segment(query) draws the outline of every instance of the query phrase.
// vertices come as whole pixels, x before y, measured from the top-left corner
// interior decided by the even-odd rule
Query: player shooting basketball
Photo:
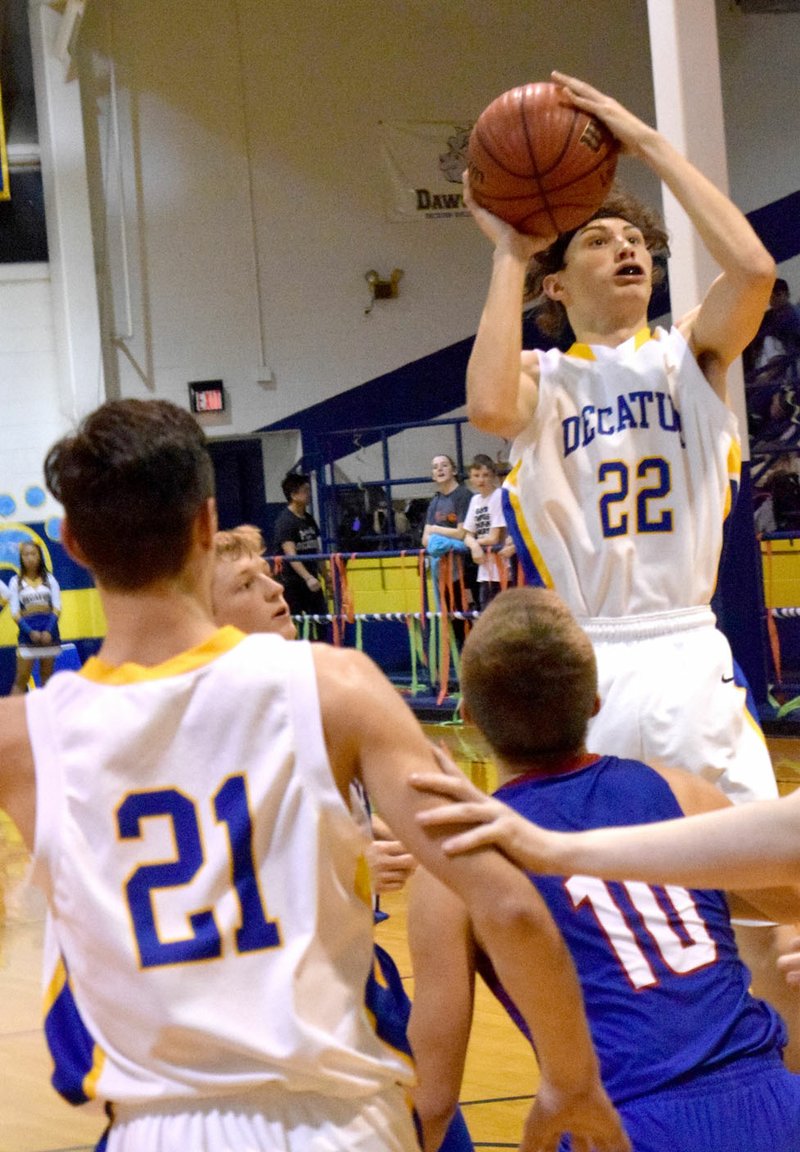
[[[740,470],[736,419],[726,404],[726,371],[759,326],[774,277],[774,262],[740,211],[657,132],[612,99],[578,80],[553,72],[576,106],[602,119],[627,152],[646,163],[674,193],[722,271],[699,306],[668,330],[648,330],[647,313],[652,289],[654,252],[666,250],[666,236],[652,212],[632,200],[614,198],[583,226],[556,239],[523,236],[467,199],[479,226],[495,245],[492,278],[466,378],[470,420],[482,429],[514,440],[506,489],[510,526],[530,581],[554,586],[587,628],[597,648],[603,706],[590,731],[590,743],[644,759],[658,757],[717,779],[733,800],[775,795],[775,782],[763,739],[745,713],[745,694],[734,678],[733,657],[708,605],[716,583],[723,527]],[[576,341],[567,353],[521,349],[521,307],[526,288],[543,295],[545,322],[570,323]]]
[[[526,236],[476,205],[466,185],[465,198],[481,230],[495,244],[491,281],[467,373],[468,414],[478,428],[513,440],[504,496],[507,521],[529,582],[555,587],[584,626],[596,649],[601,707],[589,728],[588,748],[689,769],[717,782],[734,802],[778,795],[773,770],[758,722],[748,708],[748,689],[710,607],[722,547],[723,527],[738,485],[741,455],[735,416],[727,404],[727,370],[756,332],[774,281],[774,262],[739,209],[660,134],[610,97],[579,80],[553,72],[574,105],[602,120],[628,154],[644,162],[672,192],[721,270],[698,306],[667,330],[647,328],[656,254],[666,251],[666,235],[654,212],[630,198],[613,196],[582,226],[557,238]],[[522,298],[541,298],[540,326],[554,334],[569,325],[575,341],[567,352],[522,349]],[[738,940],[747,960],[763,967],[764,931],[738,929]]]

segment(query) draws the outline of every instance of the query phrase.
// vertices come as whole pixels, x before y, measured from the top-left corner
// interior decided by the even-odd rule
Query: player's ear
[[[199,541],[205,550],[212,550],[214,546],[214,537],[218,527],[217,507],[215,498],[210,497],[203,502],[198,510],[195,521],[195,527]]]
[[[597,715],[601,707],[601,700],[599,696],[600,695],[596,695],[591,715],[592,718]]]
[[[73,535],[68,519],[64,517],[61,522],[60,529],[60,533],[61,543],[70,557],[83,567],[89,567],[87,559],[83,551]]]
[[[548,298],[559,302],[562,298],[564,289],[560,278],[559,273],[551,273],[544,277],[542,284],[543,291]]]

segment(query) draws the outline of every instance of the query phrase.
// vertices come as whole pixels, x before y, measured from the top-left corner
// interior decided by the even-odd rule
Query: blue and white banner
[[[385,174],[387,215],[390,220],[438,220],[469,216],[469,211],[464,206],[462,192],[462,174],[466,166],[466,151],[472,124],[466,120],[461,123],[433,121],[384,122],[380,123],[383,164]]]

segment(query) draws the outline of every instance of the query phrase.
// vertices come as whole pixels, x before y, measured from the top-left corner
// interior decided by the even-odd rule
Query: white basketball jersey
[[[88,662],[81,673],[62,673],[26,699],[37,777],[36,869],[48,895],[55,938],[66,969],[50,986],[51,1025],[59,1017],[83,1035],[84,1050],[65,1051],[66,1076],[82,1075],[74,1094],[127,1103],[235,1094],[273,1082],[291,1090],[345,1098],[367,1097],[391,1083],[411,1081],[409,1062],[378,1040],[363,1001],[372,961],[372,911],[362,858],[365,841],[335,785],[326,752],[310,645],[262,635],[247,637],[230,628],[220,630],[209,642],[155,668]],[[65,986],[78,1013],[62,999]]]
[[[579,618],[634,616],[708,604],[715,589],[725,521],[740,479],[741,455],[735,416],[714,392],[702,374],[681,333],[658,328],[652,336],[646,329],[616,348],[575,344],[565,355],[555,349],[540,353],[539,399],[533,419],[511,447],[512,470],[505,483],[507,516],[528,581],[555,588]]]

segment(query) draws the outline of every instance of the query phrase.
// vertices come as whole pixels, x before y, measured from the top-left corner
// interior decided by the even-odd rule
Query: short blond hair
[[[216,533],[214,539],[215,555],[217,559],[223,559],[234,561],[246,557],[262,556],[265,550],[265,542],[261,532],[255,525],[244,524],[229,530],[221,530]]]

